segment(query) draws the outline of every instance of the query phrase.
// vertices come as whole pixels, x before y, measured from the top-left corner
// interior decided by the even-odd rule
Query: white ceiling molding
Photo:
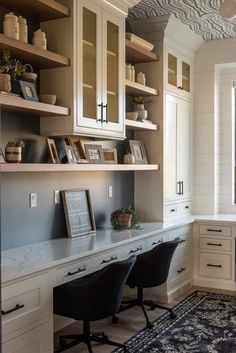
[[[236,36],[236,17],[230,20],[222,17],[219,12],[221,6],[224,2],[224,0],[142,0],[141,2],[129,10],[129,20],[131,21],[139,19],[160,16],[164,16],[172,14],[183,23],[187,25],[196,33],[202,36],[206,40],[229,38]],[[232,0],[225,0],[231,2]]]
[[[127,16],[128,14],[128,10],[136,5],[141,1],[139,0],[102,0],[102,1],[111,6],[117,9]]]

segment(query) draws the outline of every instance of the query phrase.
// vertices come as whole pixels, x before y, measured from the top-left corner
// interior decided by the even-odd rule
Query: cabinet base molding
[[[210,278],[195,278],[194,281],[194,286],[198,286],[203,287],[216,289],[225,290],[231,290],[235,291],[236,290],[236,286],[235,282],[231,281],[224,280],[220,279],[218,280],[214,280]]]

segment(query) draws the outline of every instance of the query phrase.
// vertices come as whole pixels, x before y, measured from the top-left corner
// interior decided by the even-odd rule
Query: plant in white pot
[[[23,75],[25,72],[25,67],[21,62],[20,60],[11,58],[11,55],[9,50],[3,50],[2,55],[0,59],[0,91],[1,91],[9,93],[11,92],[11,79],[15,80],[17,77]]]
[[[137,96],[139,97],[132,97],[132,102],[134,107],[134,111],[138,113],[138,120],[143,121],[147,119],[148,113],[146,109],[147,106],[153,102],[153,100],[147,97]]]
[[[22,148],[26,147],[25,146],[25,142],[22,140],[18,141],[20,142],[8,142],[5,148],[5,156],[6,162],[11,163],[20,163],[22,158]]]

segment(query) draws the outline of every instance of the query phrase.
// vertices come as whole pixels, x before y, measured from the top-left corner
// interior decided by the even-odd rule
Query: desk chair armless
[[[153,302],[152,300],[144,300],[143,295],[143,288],[149,288],[161,285],[167,281],[168,275],[171,262],[175,251],[179,243],[179,238],[176,238],[175,240],[162,243],[158,245],[151,250],[138,256],[136,261],[131,271],[127,280],[127,284],[132,288],[137,287],[137,298],[129,300],[123,302],[119,312],[124,311],[133,307],[137,305],[141,307],[145,317],[146,321],[146,326],[150,329],[153,325],[149,319],[146,311],[144,305],[148,306],[153,310],[156,308],[164,309],[169,311],[171,318],[176,317],[171,308],[169,308]],[[118,320],[118,316],[113,316],[113,323],[116,323]]]
[[[91,341],[94,341],[119,347],[127,352],[126,345],[111,341],[102,333],[90,333],[90,322],[106,318],[115,314],[119,309],[121,302],[124,286],[135,261],[137,257],[133,256],[123,261],[113,263],[98,271],[81,279],[74,280],[58,287],[54,288],[54,313],[74,319],[83,321],[83,334],[60,336],[60,348],[55,351],[61,352],[69,348],[82,342],[86,342],[89,353],[92,353]]]

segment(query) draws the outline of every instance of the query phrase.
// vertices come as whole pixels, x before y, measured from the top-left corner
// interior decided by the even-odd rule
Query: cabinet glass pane
[[[96,99],[97,93],[96,70],[96,27],[97,23],[96,14],[85,8],[83,8],[83,116],[87,118],[96,119],[97,117],[97,104]]]
[[[119,30],[118,26],[114,24],[107,20],[107,119],[109,122],[118,123],[119,121],[119,109],[118,105],[119,101],[118,76],[118,65],[119,51],[118,47],[119,35]]]
[[[177,58],[171,54],[169,52],[168,55],[168,84],[170,84],[177,87]]]
[[[184,62],[182,62],[182,84],[183,90],[188,91],[186,92],[190,92],[190,65]]]

